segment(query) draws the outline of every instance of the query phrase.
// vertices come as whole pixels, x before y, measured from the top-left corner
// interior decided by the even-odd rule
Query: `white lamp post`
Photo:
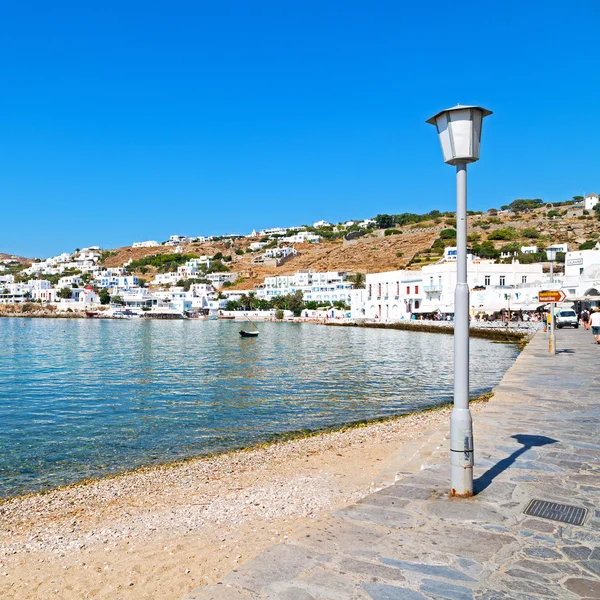
[[[451,470],[451,495],[462,497],[473,496],[473,474],[474,452],[471,414],[469,408],[469,290],[467,280],[467,251],[466,164],[479,160],[482,120],[492,112],[476,106],[457,106],[440,112],[426,122],[437,127],[445,163],[456,166],[457,178],[457,282],[455,292],[454,344],[454,407],[451,415],[450,438]]]
[[[551,315],[550,320],[549,345],[549,354],[553,355],[556,353],[555,334],[555,304],[550,302],[550,311]],[[557,250],[558,249],[550,247],[546,251],[547,258],[550,263],[550,283],[553,284],[553,262],[556,260]]]

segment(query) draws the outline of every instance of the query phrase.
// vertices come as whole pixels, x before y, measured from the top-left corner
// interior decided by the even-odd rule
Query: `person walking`
[[[600,308],[594,307],[593,311],[590,318],[590,322],[592,331],[594,338],[596,344],[600,344]]]
[[[583,326],[584,330],[588,330],[590,327],[590,322],[589,324],[590,318],[590,314],[588,310],[587,309],[583,309],[581,313],[581,319]]]

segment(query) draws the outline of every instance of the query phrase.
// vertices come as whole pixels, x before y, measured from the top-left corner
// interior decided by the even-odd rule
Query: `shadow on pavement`
[[[539,447],[559,442],[557,440],[544,436],[522,434],[518,434],[511,437],[521,444],[523,448],[520,448],[507,457],[501,460],[475,480],[473,481],[474,493],[475,495],[482,492],[492,483],[495,478],[516,462],[517,458],[530,449],[534,447]]]

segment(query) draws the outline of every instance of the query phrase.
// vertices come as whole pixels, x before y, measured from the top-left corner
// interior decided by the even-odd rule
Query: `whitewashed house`
[[[451,261],[425,266],[419,271],[396,271],[372,274],[366,274],[366,290],[352,297],[352,317],[388,320],[410,319],[413,314],[438,312],[447,313],[454,313],[454,294],[456,283],[456,263]],[[488,291],[490,302],[482,307],[479,297],[475,299],[479,305],[474,308],[481,310],[490,310],[489,304],[505,294],[514,293],[515,288],[539,289],[544,279],[541,264],[520,264],[516,261],[510,264],[502,264],[489,260],[472,258],[468,261],[467,278],[470,289],[479,288]],[[530,295],[524,292],[521,300],[526,301],[538,291],[532,291]]]
[[[66,276],[59,279],[56,286],[60,289],[65,288],[69,288],[78,287],[82,285],[83,281],[81,277],[76,275]]]
[[[212,285],[216,290],[222,287],[224,283],[228,282],[232,282],[236,280],[238,276],[238,273],[222,272],[217,272],[206,275],[205,279],[209,280]]]
[[[151,247],[158,246],[161,244],[158,241],[154,240],[147,240],[149,241],[135,242],[132,245],[133,248]]]
[[[205,271],[209,269],[212,263],[211,259],[207,256],[204,255],[198,258],[193,258],[189,260],[183,265],[179,266],[177,269],[177,273],[180,279],[196,278],[204,275]]]
[[[521,250],[520,248],[522,254],[534,254],[538,252],[538,248],[535,244],[531,246],[521,246]]]
[[[557,252],[566,253],[569,251],[568,245],[567,243],[564,243],[560,244],[554,244],[548,247],[547,249],[553,249]]]
[[[565,259],[565,271],[562,286],[568,297],[589,298],[598,296],[600,302],[600,249],[572,251],[567,253]]]
[[[599,198],[597,194],[592,192],[585,197],[584,202],[584,209],[589,211],[593,210],[596,205],[598,204],[599,200]]]
[[[298,291],[302,292],[304,301],[314,301],[323,303],[341,301],[350,303],[350,294],[354,283],[347,281],[346,273],[340,272],[331,272],[321,273],[310,271],[298,271],[294,275],[266,277],[263,284],[255,286],[257,298],[269,300],[274,297],[292,294]]]
[[[160,286],[165,286],[172,285],[176,283],[181,279],[176,272],[170,272],[168,273],[157,273],[154,279],[150,283],[151,285]]]
[[[281,238],[280,241],[284,243],[318,243],[322,241],[322,237],[314,233],[305,231],[301,231],[293,235]]]
[[[253,251],[257,251],[263,248],[266,244],[266,242],[253,242],[248,246],[249,250]]]
[[[297,251],[291,247],[277,247],[275,248],[267,249],[264,254],[264,258],[285,258],[296,255]]]

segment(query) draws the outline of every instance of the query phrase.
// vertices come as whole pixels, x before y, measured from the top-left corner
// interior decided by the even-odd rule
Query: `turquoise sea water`
[[[447,335],[373,329],[325,327],[311,324],[260,323],[258,339],[241,339],[239,323],[210,321],[181,321],[159,322],[92,320],[0,319],[0,497],[30,492],[141,466],[247,446],[284,432],[338,425],[352,421],[414,411],[452,399],[452,337]],[[471,395],[483,393],[495,385],[519,353],[517,347],[473,338],[471,345]]]

